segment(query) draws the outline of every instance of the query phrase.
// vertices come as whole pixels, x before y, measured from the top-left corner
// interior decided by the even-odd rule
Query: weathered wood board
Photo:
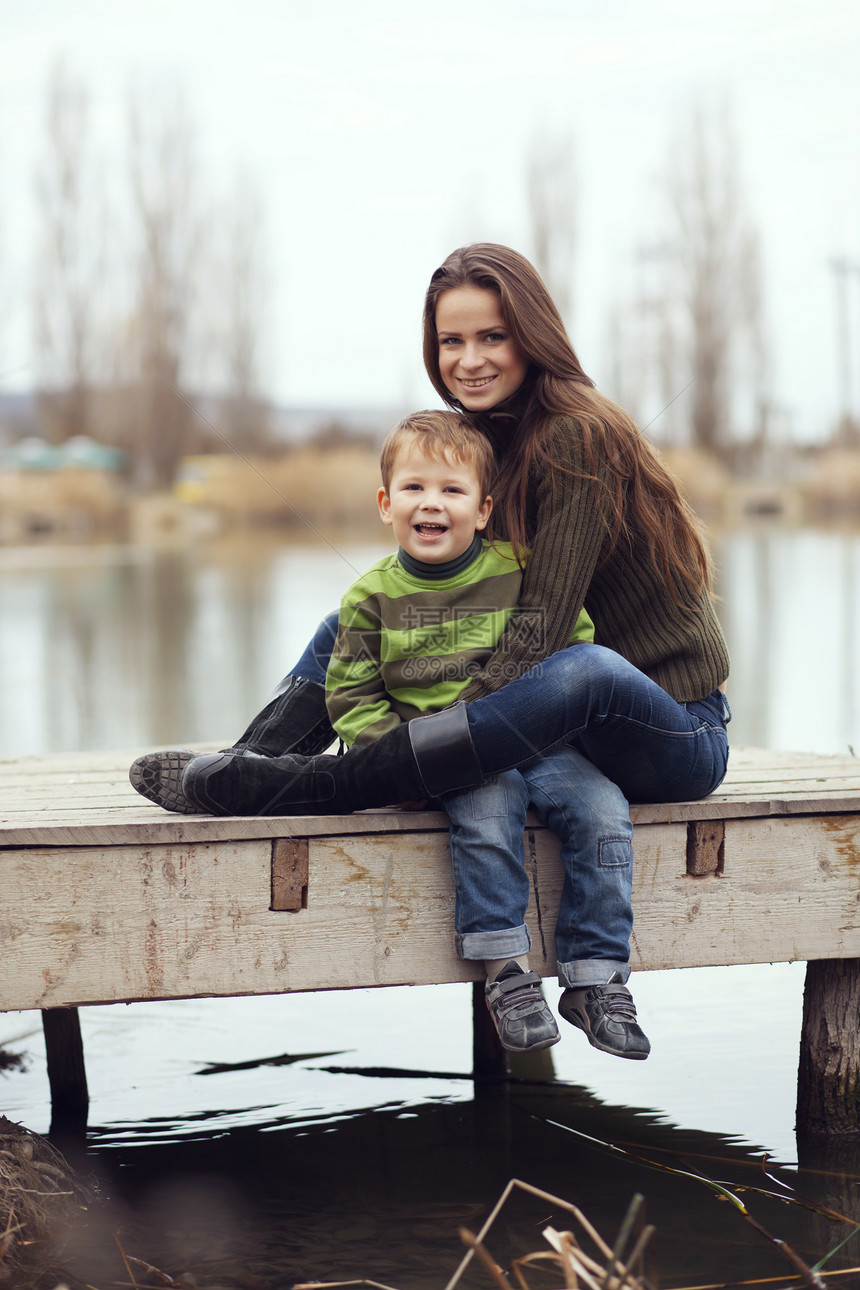
[[[224,819],[169,814],[135,796],[125,773],[133,754],[100,754],[0,762],[0,1011],[125,1000],[231,995],[476,979],[479,967],[458,960],[452,946],[453,902],[445,816],[432,812],[371,811],[345,817],[272,817]],[[721,791],[704,802],[634,807],[635,846],[633,966],[646,969],[799,959],[860,957],[860,760],[742,750],[733,754],[731,773]],[[534,890],[529,914],[535,967],[545,975],[555,974],[553,928],[562,878],[557,842],[536,823],[526,834],[526,854]]]

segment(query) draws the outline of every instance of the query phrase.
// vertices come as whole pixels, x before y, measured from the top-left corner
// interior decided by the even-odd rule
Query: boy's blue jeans
[[[625,982],[629,975],[629,940],[631,929],[632,827],[627,803],[621,791],[572,746],[560,745],[528,765],[502,773],[478,787],[444,795],[442,802],[450,818],[451,857],[456,889],[455,923],[457,952],[465,959],[501,959],[529,953],[531,940],[525,917],[531,887],[522,844],[526,812],[529,805],[560,840],[565,877],[555,931],[559,983],[564,986],[604,984],[615,970]]]

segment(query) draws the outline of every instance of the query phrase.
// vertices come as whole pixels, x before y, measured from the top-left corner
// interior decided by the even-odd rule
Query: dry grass
[[[145,541],[169,534],[208,534],[265,526],[312,532],[318,529],[373,530],[378,524],[375,500],[380,481],[377,450],[358,444],[327,448],[309,445],[275,456],[240,457],[227,453],[188,460],[193,478],[178,481],[172,492],[127,497],[121,479],[103,472],[77,469],[49,472],[0,472],[0,543],[126,536]],[[716,457],[693,448],[663,450],[662,459],[697,514],[708,524],[737,524],[751,516],[774,515],[789,523],[856,522],[860,516],[860,451],[830,449],[817,457],[799,482],[735,478]]]
[[[206,537],[265,527],[310,535],[319,532],[379,533],[375,496],[380,483],[376,450],[360,445],[329,448],[306,446],[281,455],[241,458],[229,453],[194,460],[204,462],[199,479],[178,482],[173,491],[129,496],[121,480],[104,472],[76,469],[51,472],[0,472],[0,544],[129,539],[143,543]],[[735,478],[717,458],[695,449],[666,449],[660,456],[696,513],[708,526],[733,527],[764,516],[790,524],[857,524],[860,519],[860,452],[832,449],[820,455],[805,470],[803,479],[789,483],[776,478]]]
[[[700,518],[706,522],[722,518],[725,509],[726,500],[731,488],[731,481],[727,469],[713,456],[696,448],[681,449],[665,449],[660,455],[661,460],[676,480],[683,495]]]
[[[819,520],[850,519],[856,521],[860,514],[860,451],[831,449],[821,454],[810,469],[804,488],[807,511],[811,518]]]
[[[0,1115],[0,1281],[18,1280],[25,1270],[44,1267],[51,1262],[53,1248],[64,1232],[92,1204],[93,1192],[76,1175],[64,1159],[48,1142]]]
[[[68,468],[60,471],[30,472],[0,470],[0,542],[21,542],[45,534],[86,538],[113,533],[123,524],[125,497],[123,483],[114,475],[95,470]]]
[[[380,481],[377,453],[366,448],[356,446],[325,450],[306,447],[279,457],[256,457],[245,460],[229,455],[209,457],[204,464],[205,478],[189,486],[180,482],[173,491],[180,500],[188,497],[191,507],[214,509],[227,524],[274,523],[290,526],[377,523],[376,496]]]

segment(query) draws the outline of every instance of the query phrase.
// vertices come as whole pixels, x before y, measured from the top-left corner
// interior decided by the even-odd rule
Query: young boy
[[[327,703],[333,727],[347,745],[369,743],[402,722],[456,702],[474,670],[484,664],[516,612],[522,574],[509,543],[481,541],[492,511],[493,452],[487,439],[460,414],[431,411],[407,416],[386,439],[381,456],[382,483],[377,498],[382,522],[392,527],[399,551],[379,561],[352,585],[341,604],[338,635],[327,676]],[[650,1046],[636,1023],[632,1000],[623,985],[628,976],[632,828],[625,799],[580,753],[565,743],[524,767],[497,775],[476,788],[447,794],[441,799],[451,821],[451,852],[456,891],[456,946],[461,957],[486,961],[486,1001],[503,1046],[513,1052],[546,1049],[560,1039],[556,1023],[542,995],[539,975],[529,970],[530,935],[524,920],[530,892],[521,839],[529,805],[561,837],[566,876],[556,932],[563,1016],[584,1030],[593,1046],[627,1057],[646,1057]],[[605,811],[608,833],[600,839],[599,856],[587,855],[564,808],[587,782],[598,812]],[[570,643],[593,640],[593,623],[583,610]]]

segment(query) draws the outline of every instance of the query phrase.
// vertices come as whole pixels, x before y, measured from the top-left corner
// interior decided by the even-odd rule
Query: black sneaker
[[[136,759],[129,771],[129,780],[136,791],[149,800],[169,811],[187,814],[200,814],[200,808],[190,802],[182,790],[182,779],[185,768],[197,754],[189,750],[177,749],[148,753]]]
[[[618,972],[614,972],[606,984],[565,989],[559,1003],[559,1012],[564,1019],[584,1031],[590,1043],[599,1050],[624,1058],[643,1061],[650,1052],[650,1042],[636,1021],[636,1010],[631,993],[623,983]]]
[[[560,1035],[554,1018],[542,994],[540,976],[535,971],[525,972],[515,961],[507,963],[495,980],[485,985],[486,1003],[503,1047],[510,1052],[530,1052],[548,1048],[559,1041]]]

